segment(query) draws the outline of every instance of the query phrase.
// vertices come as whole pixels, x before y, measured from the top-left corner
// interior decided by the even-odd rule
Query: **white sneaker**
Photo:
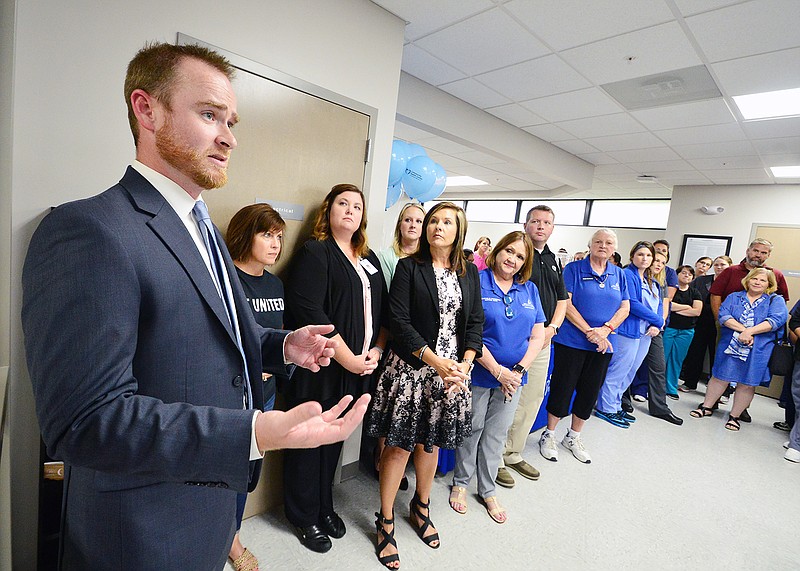
[[[787,441],[783,443],[783,448],[788,450],[790,442],[788,441]]]
[[[580,437],[581,436],[573,437],[567,436],[564,437],[561,443],[563,446],[571,451],[574,457],[583,463],[591,463],[591,458],[589,454],[586,450]]]
[[[787,448],[784,458],[788,461],[796,463],[800,463],[800,451],[793,448]]]
[[[540,453],[545,459],[555,462],[558,460],[558,450],[556,441],[553,433],[543,433],[539,441]]]
[[[639,402],[646,402],[647,400],[645,396],[636,394],[632,397],[634,401]]]

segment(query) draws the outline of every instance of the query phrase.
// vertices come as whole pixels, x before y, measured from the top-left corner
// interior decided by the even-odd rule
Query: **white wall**
[[[35,226],[50,206],[98,193],[117,181],[133,157],[133,145],[127,122],[122,86],[127,62],[148,40],[175,41],[178,31],[378,109],[372,171],[364,190],[372,190],[368,212],[373,219],[379,219],[384,205],[403,44],[403,22],[367,0],[338,0],[334,3],[315,0],[242,0],[235,2],[145,0],[129,3],[76,0],[69,2],[38,2],[34,0],[2,0],[3,60],[14,57],[13,76],[5,64],[0,75],[3,115],[0,125],[0,160],[13,154],[13,165],[1,175],[3,215],[10,211],[10,221],[3,221],[4,233],[11,225],[10,271],[10,325],[0,323],[5,331],[10,330],[9,428],[5,444],[11,444],[11,501],[13,568],[30,568],[35,560],[39,434],[24,358],[19,313],[21,305],[20,276],[24,253]],[[371,229],[380,241],[380,224]]]
[[[731,256],[736,263],[742,258],[750,241],[753,224],[800,224],[800,185],[729,185],[725,186],[674,186],[666,237],[677,253],[685,234],[732,236]],[[699,209],[703,206],[722,206],[726,208],[722,214],[711,216],[703,214]]]

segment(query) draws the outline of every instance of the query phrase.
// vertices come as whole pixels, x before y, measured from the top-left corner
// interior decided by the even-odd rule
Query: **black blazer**
[[[412,257],[406,257],[398,261],[390,291],[390,327],[393,338],[393,351],[416,370],[425,364],[412,354],[427,344],[434,351],[440,330],[439,315],[439,299],[433,267],[431,261],[421,262]],[[462,358],[466,349],[473,349],[480,357],[483,344],[482,337],[484,317],[481,299],[479,276],[477,269],[473,264],[467,264],[467,271],[465,275],[458,278],[462,294],[462,309],[457,322],[458,358]]]
[[[324,241],[310,240],[293,256],[286,288],[285,320],[288,328],[292,329],[311,324],[333,324],[335,328],[329,336],[339,334],[350,349],[356,354],[360,353],[364,342],[364,302],[362,282],[352,265],[332,238]],[[296,401],[338,399],[347,394],[358,396],[367,391],[370,377],[356,375],[348,371],[333,359],[330,365],[315,373],[298,367],[291,380],[280,387],[285,396]],[[370,336],[370,347],[375,345],[381,325],[385,322],[388,311],[386,287],[377,256],[371,250],[365,259],[378,271],[371,274],[367,271],[371,292],[372,330]]]

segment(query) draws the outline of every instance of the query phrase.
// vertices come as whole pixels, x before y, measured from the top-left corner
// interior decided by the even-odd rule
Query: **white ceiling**
[[[372,0],[407,22],[402,70],[474,106],[596,165],[592,188],[563,193],[559,196],[590,198],[670,197],[673,185],[756,184],[796,183],[800,180],[774,179],[766,167],[800,164],[800,118],[743,123],[734,113],[731,96],[800,87],[800,1],[790,0]],[[562,184],[464,145],[397,121],[395,137],[418,143],[452,175],[470,175],[492,183],[472,190],[490,196],[492,192],[516,191],[530,198]],[[602,89],[599,85],[704,64],[721,92],[722,98],[628,112]],[[657,176],[659,184],[638,184],[637,175]],[[450,189],[446,193],[465,195],[470,189]]]

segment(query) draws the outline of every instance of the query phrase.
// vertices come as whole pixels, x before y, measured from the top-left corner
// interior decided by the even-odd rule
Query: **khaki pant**
[[[521,453],[524,448],[534,422],[537,416],[544,397],[544,392],[550,360],[551,347],[548,343],[539,353],[527,371],[528,375],[527,382],[521,389],[521,393],[512,424],[508,430],[503,459],[505,465],[516,464],[523,460]]]

